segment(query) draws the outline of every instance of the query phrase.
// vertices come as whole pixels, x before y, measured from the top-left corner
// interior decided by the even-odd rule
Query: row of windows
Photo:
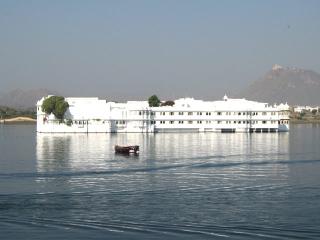
[[[251,115],[253,116],[258,115],[258,112],[225,112],[225,115],[229,115],[227,116],[234,115]],[[262,112],[262,115],[267,115],[267,112]],[[271,115],[275,115],[275,112],[271,112]],[[220,112],[218,112],[218,115],[222,115],[222,113]]]
[[[277,112],[160,112],[154,113],[156,112],[151,112],[151,115],[158,115],[162,116],[169,115],[167,116],[179,115],[179,116],[183,115],[187,115],[189,116],[194,115],[201,116],[203,115],[210,116],[215,114],[220,116],[223,115],[228,115],[226,116],[235,115],[249,115],[253,116],[262,115],[264,116],[269,114],[273,116],[277,114]],[[142,115],[143,113],[144,112],[139,112],[139,115]]]
[[[212,114],[210,113],[212,112],[197,112],[197,115],[207,115],[207,116]],[[188,114],[188,115],[192,115],[192,111],[191,114],[189,114],[190,112]],[[184,114],[179,114],[182,115]]]
[[[76,120],[72,123],[82,125],[84,124],[87,124],[87,121],[84,121]]]
[[[261,115],[265,116],[266,115],[273,115],[271,116],[277,115],[277,112],[189,112],[191,111],[185,112],[161,112],[143,111],[139,111],[138,114],[141,115],[152,115],[150,116],[157,115],[164,116],[166,115],[171,116],[176,115],[183,116],[181,115],[186,115],[190,116],[195,115],[201,116],[204,115],[208,116],[215,115],[215,114],[220,116],[223,115],[228,115],[226,116],[235,115],[249,115],[254,116]],[[287,113],[285,113],[279,112],[279,115],[287,115]]]
[[[182,115],[186,115],[190,116],[195,114],[198,115],[211,115],[211,112],[177,112],[177,114],[181,116]],[[175,112],[159,112],[159,115],[162,116],[169,115],[171,116],[175,115]]]
[[[213,121],[183,121],[179,120],[181,121],[158,121],[158,123],[163,124],[176,124],[174,123],[182,124],[186,124],[184,123],[191,124],[195,124],[193,123],[200,124],[208,124],[212,123],[223,124],[250,124],[250,121]],[[274,124],[278,123],[279,124],[288,124],[288,121],[267,121],[263,120],[265,121],[251,121],[251,124],[265,124],[269,123]],[[154,124],[157,122],[155,121],[154,120],[152,124]]]
[[[152,115],[155,115],[155,112],[145,111],[139,111],[139,115],[150,115],[148,114]]]
[[[278,122],[281,124],[289,124],[289,121],[287,120],[282,120]]]
[[[87,120],[82,121],[80,120],[76,120],[71,123],[73,124],[83,125],[86,124],[91,124],[90,121],[85,121]],[[118,125],[122,125],[126,124],[126,121],[122,120],[119,120],[114,122],[116,123],[114,124]],[[102,121],[103,124],[107,123],[109,121]],[[155,121],[154,122],[155,124]]]
[[[90,121],[86,121],[76,120],[72,122],[72,124],[76,124],[80,125],[87,124],[91,124]],[[122,120],[115,121],[115,124],[118,125],[122,125],[126,124],[126,121]],[[103,124],[107,123],[109,121],[102,121]]]
[[[193,121],[192,120],[186,121],[181,120],[179,121],[155,121],[153,120],[149,123],[154,124],[158,123],[163,124],[176,124],[174,123],[183,124],[187,123],[190,124],[195,124],[193,123],[202,124],[210,124],[216,122],[214,121],[201,121],[203,120]],[[258,124],[260,123],[265,124],[269,123],[274,124],[278,123],[279,124],[288,124],[289,122],[288,120],[274,121],[276,120],[267,121],[263,120],[265,121],[251,121],[251,124]],[[250,124],[250,121],[216,121],[217,124]],[[126,124],[126,121],[122,120],[117,120],[119,121],[115,121],[116,125],[122,125]],[[77,121],[77,120],[72,123],[76,124],[87,124],[87,121]],[[104,124],[107,121],[103,121]]]

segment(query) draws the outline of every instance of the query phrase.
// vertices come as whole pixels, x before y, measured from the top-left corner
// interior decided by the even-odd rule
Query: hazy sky
[[[296,1],[292,0],[244,1],[182,0],[110,1],[50,0],[28,1],[0,0],[0,91],[4,92],[17,88],[25,89],[44,88],[55,90],[67,95],[78,96],[102,96],[112,99],[143,99],[155,93],[164,99],[191,96],[198,98],[215,99],[225,93],[234,93],[261,77],[275,63],[287,66],[293,66],[310,69],[320,72],[320,1],[313,0]]]

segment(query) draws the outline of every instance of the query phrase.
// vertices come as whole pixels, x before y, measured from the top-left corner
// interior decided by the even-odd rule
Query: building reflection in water
[[[198,164],[206,162],[236,162],[249,163],[253,161],[272,161],[282,159],[288,159],[289,155],[289,133],[253,134],[240,133],[236,134],[206,133],[189,133],[143,134],[121,134],[37,134],[37,166],[39,172],[62,171],[79,171],[117,169],[132,167],[153,166],[157,166],[175,164]],[[137,158],[114,155],[114,144],[125,145],[140,145],[140,153]]]
[[[289,147],[288,143],[289,133],[253,134],[239,133],[235,134],[203,133],[168,133],[164,134],[90,134],[86,135],[78,134],[37,134],[37,165],[38,171],[46,176],[38,179],[43,191],[61,193],[66,196],[62,203],[66,209],[62,214],[61,218],[79,218],[79,212],[71,206],[78,205],[80,209],[95,206],[89,210],[98,213],[89,215],[85,213],[86,218],[93,216],[93,221],[103,221],[112,217],[119,218],[133,218],[137,215],[136,208],[145,209],[139,212],[140,219],[155,219],[162,214],[162,209],[153,207],[163,202],[169,212],[184,216],[190,207],[198,207],[196,203],[202,195],[210,200],[207,206],[212,208],[216,205],[209,205],[210,201],[221,201],[219,196],[223,190],[223,202],[241,202],[239,206],[252,205],[251,199],[252,193],[246,189],[275,189],[288,184],[288,164],[278,164],[280,160],[288,159]],[[136,157],[116,155],[113,149],[115,144],[124,145],[140,144],[140,154]],[[271,198],[270,191],[262,191],[259,196],[264,199]],[[233,212],[232,205],[228,205],[226,211]],[[278,195],[285,194],[284,191],[279,191]],[[187,198],[182,200],[181,195]],[[195,209],[193,212],[202,212]]]

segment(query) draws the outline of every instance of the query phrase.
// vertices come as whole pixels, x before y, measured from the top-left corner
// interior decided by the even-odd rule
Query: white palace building
[[[125,103],[110,102],[96,98],[66,98],[65,100],[69,103],[69,107],[65,115],[65,120],[61,121],[57,120],[53,114],[47,115],[42,111],[42,104],[46,96],[37,102],[37,132],[46,133],[98,133],[121,132],[127,133],[131,132],[142,133],[165,132],[276,132],[289,131],[289,106],[286,104],[274,105],[241,99],[232,99],[225,96],[222,101],[210,101],[196,100],[192,98],[182,98],[174,101],[174,106],[149,107],[148,101],[129,101]]]

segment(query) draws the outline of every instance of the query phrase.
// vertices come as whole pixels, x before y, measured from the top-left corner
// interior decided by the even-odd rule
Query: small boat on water
[[[139,147],[138,145],[128,146],[123,146],[115,145],[114,150],[115,148],[115,153],[126,154],[131,154],[129,153],[138,154],[139,152]]]

